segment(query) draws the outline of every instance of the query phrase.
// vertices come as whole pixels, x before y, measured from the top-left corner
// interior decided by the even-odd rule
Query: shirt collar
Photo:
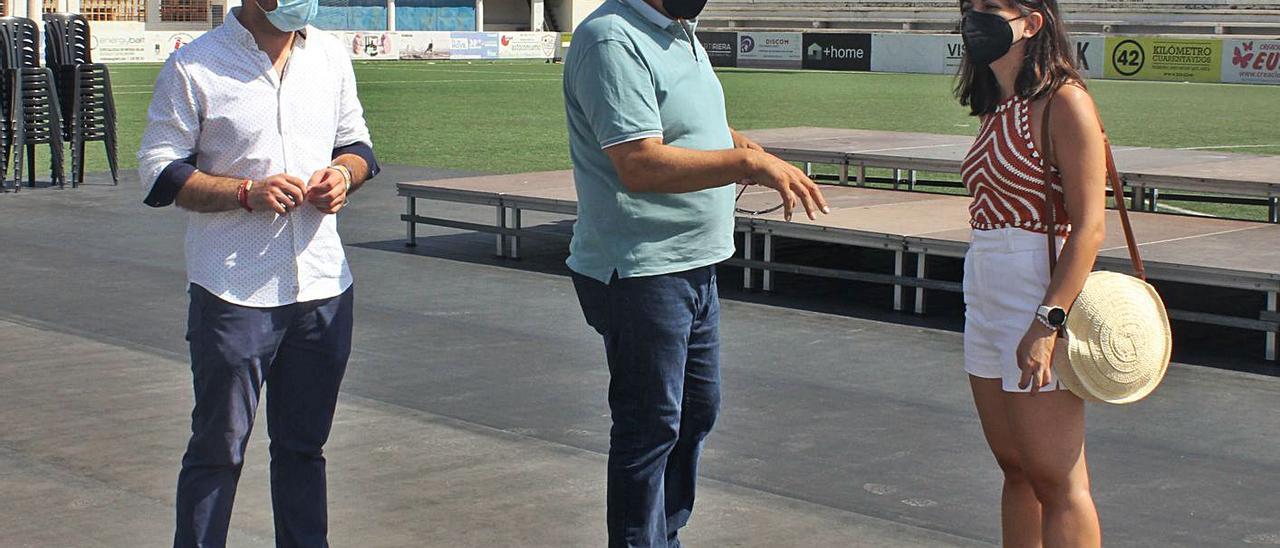
[[[660,28],[665,29],[670,29],[677,22],[660,12],[644,0],[619,0],[625,5],[633,9],[651,23]]]
[[[250,49],[257,50],[258,46],[252,34],[243,25],[238,19],[238,14],[242,7],[235,7],[230,10],[229,17],[224,18],[223,26],[226,27],[230,39],[235,42]],[[307,28],[297,32],[299,39],[294,40],[294,47],[304,48],[306,44]]]

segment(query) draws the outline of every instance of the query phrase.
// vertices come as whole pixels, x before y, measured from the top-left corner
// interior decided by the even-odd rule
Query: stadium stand
[[[896,3],[872,1],[853,1],[711,0],[701,19],[702,28],[712,30],[751,30],[808,31],[826,29],[889,32],[948,32],[956,30],[958,18],[958,3],[953,1],[923,0]],[[1280,2],[1269,0],[1206,1],[1200,2],[1143,1],[1105,2],[1094,0],[1060,1],[1073,32],[1099,34],[1227,35],[1250,36],[1280,36]]]

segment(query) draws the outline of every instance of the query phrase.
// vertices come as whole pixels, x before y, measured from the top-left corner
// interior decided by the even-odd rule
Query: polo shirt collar
[[[648,21],[658,27],[664,29],[670,29],[677,22],[660,12],[644,0],[619,0],[624,4],[636,11]]]

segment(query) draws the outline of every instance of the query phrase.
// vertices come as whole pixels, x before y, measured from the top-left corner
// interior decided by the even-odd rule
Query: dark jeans
[[[191,435],[178,481],[175,547],[224,547],[243,459],[264,382],[268,388],[267,405],[272,499],[277,547],[327,547],[327,512],[325,466],[322,449],[330,433],[339,388],[351,349],[353,290],[333,298],[272,308],[249,308],[228,303],[192,283],[187,339],[190,343],[195,401]]]
[[[607,522],[610,547],[679,547],[678,532],[688,521],[693,508],[698,461],[704,440],[716,421],[720,400],[719,355],[719,304],[714,266],[676,274],[612,280],[609,285],[575,273],[573,278],[586,321],[603,336],[610,373],[609,402],[613,420],[608,463]]]

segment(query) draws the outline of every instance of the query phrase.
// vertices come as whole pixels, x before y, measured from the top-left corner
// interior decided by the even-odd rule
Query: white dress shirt
[[[195,156],[197,169],[210,175],[258,180],[283,172],[308,182],[313,173],[330,165],[334,148],[360,143],[370,144],[350,59],[335,36],[311,27],[297,37],[281,78],[234,13],[220,26],[172,54],[158,76],[138,159],[140,176],[147,193],[170,163]],[[251,213],[241,209],[216,213],[190,213],[185,243],[188,279],[229,303],[254,307],[272,307],[333,297],[342,294],[353,281],[336,226],[336,219],[306,202],[285,215],[259,209]]]

